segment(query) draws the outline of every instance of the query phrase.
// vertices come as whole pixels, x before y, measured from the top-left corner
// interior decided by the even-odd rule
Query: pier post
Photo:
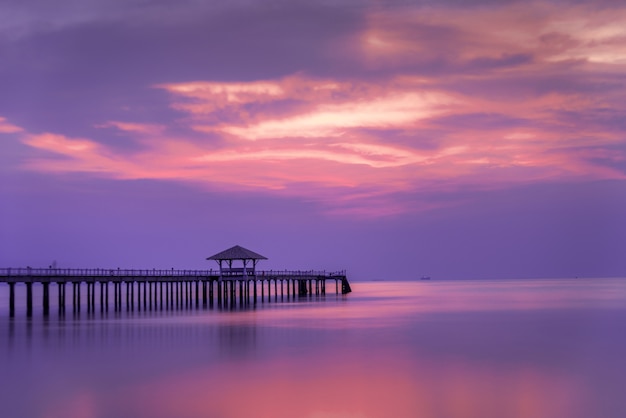
[[[118,282],[120,283],[117,283],[117,289],[118,307],[118,311],[122,311],[122,305],[123,307],[122,298],[122,282]]]
[[[123,305],[122,296],[123,284],[124,283],[120,282],[118,284],[118,295],[119,311],[122,311]]]
[[[100,312],[102,313],[104,310],[104,282],[101,281],[99,282],[100,286]]]
[[[42,283],[43,287],[43,302],[42,300],[43,306],[43,315],[48,317],[49,313],[49,282],[44,282]]]
[[[170,283],[166,282],[164,288],[165,286],[165,298],[164,296],[165,304],[165,309],[168,310],[169,308],[169,284]]]
[[[135,306],[135,295],[134,297],[135,289],[135,283],[131,278],[130,285],[130,294],[129,298],[130,302],[130,310],[134,312]]]
[[[88,284],[91,288],[91,301],[90,299],[91,305],[91,312],[95,312],[96,308],[96,282],[88,283]]]
[[[125,282],[126,286],[126,310],[127,312],[131,311],[132,305],[133,305],[132,294],[131,288],[133,287],[133,282],[131,281],[127,281]]]
[[[136,283],[137,291],[137,310],[139,313],[142,309],[141,308],[141,282],[137,281]],[[135,282],[133,282],[133,294],[134,292]]]
[[[91,304],[92,312],[95,312],[95,282],[92,282],[91,285],[92,290],[91,299]]]
[[[118,294],[117,290],[118,284],[117,282],[113,282],[114,287],[113,291],[114,295],[114,309],[117,313],[118,307]]]
[[[163,310],[163,282],[161,282],[159,288],[160,286],[160,293],[159,298],[160,296],[160,310]]]
[[[149,297],[148,304],[148,309],[151,311],[153,307],[153,287],[152,282],[148,282],[147,284],[148,290],[148,299]]]
[[[143,306],[145,312],[147,309],[147,284],[144,280],[143,285]]]
[[[65,282],[57,282],[58,296],[58,309],[59,313],[64,313],[65,309],[65,292],[66,286]]]
[[[33,305],[32,296],[32,282],[28,282],[26,283],[27,289],[27,316],[32,316]]]
[[[10,317],[14,317],[15,315],[15,283],[8,283],[9,285],[10,290],[9,303],[9,313]]]
[[[118,295],[117,288],[118,284],[117,282],[113,282],[114,288],[114,309],[117,313],[118,307]]]
[[[108,292],[109,288],[109,283],[107,280],[105,283],[105,311],[108,312],[109,308],[109,296]]]
[[[73,307],[73,311],[76,312],[80,312],[80,281],[79,283],[75,282],[72,282],[72,294],[74,306]]]
[[[86,297],[87,301],[87,312],[89,313],[91,310],[91,294],[92,288],[90,283],[88,282],[86,282],[87,293]]]
[[[77,312],[80,312],[81,308],[81,283],[79,282],[76,283],[77,293]]]

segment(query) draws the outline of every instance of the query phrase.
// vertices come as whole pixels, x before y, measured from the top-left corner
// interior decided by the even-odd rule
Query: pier
[[[33,285],[41,286],[43,316],[50,315],[51,285],[56,288],[57,308],[61,316],[70,305],[74,313],[80,312],[84,305],[88,313],[94,313],[98,305],[100,312],[108,312],[110,308],[117,312],[124,311],[174,310],[216,306],[221,309],[251,306],[258,303],[322,295],[326,294],[328,282],[334,282],[334,292],[344,294],[352,292],[345,271],[330,272],[322,271],[256,270],[257,261],[267,259],[238,245],[207,259],[218,261],[219,270],[107,269],[12,268],[0,268],[0,282],[9,285],[9,316],[15,316],[16,284],[20,283],[26,286],[26,315],[30,317],[33,313]],[[67,287],[71,287],[71,301],[66,301]],[[240,261],[244,267],[233,267],[234,261]],[[84,289],[84,303],[81,295]]]

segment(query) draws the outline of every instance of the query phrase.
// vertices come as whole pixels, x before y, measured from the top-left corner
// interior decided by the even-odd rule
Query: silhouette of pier
[[[82,309],[82,290],[86,290],[85,300],[87,312],[95,312],[97,304],[101,312],[108,312],[111,306],[117,312],[121,311],[176,310],[186,308],[214,307],[225,308],[245,307],[259,302],[284,300],[288,300],[315,295],[325,295],[328,281],[335,282],[335,293],[351,293],[345,270],[336,272],[288,270],[256,270],[257,261],[266,258],[241,247],[237,246],[208,258],[219,262],[219,270],[110,269],[0,268],[0,282],[9,284],[9,313],[12,318],[15,314],[16,284],[21,283],[26,286],[26,316],[33,316],[33,285],[41,285],[43,316],[50,314],[50,284],[56,285],[58,314],[64,314],[69,304],[66,300],[67,284],[71,285],[71,308],[76,313]],[[235,260],[241,261],[244,267],[232,267]]]

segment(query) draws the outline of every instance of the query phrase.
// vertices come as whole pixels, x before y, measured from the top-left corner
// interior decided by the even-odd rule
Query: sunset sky
[[[465,278],[626,276],[626,3],[617,1],[327,1],[69,0],[0,2],[0,267],[47,266],[56,261],[59,267],[214,268],[205,258],[237,243],[270,258],[264,268],[347,269],[349,279]]]

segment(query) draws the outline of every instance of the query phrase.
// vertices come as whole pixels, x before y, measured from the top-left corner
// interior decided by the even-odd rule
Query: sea
[[[51,314],[43,317],[39,289],[35,287],[35,309],[32,318],[25,316],[24,285],[18,286],[15,318],[8,315],[8,285],[0,283],[0,418],[476,418],[622,418],[626,416],[626,278],[601,278],[597,279],[435,280],[353,282],[350,295],[336,294],[332,285],[325,295],[283,299],[275,298],[233,309],[210,307],[123,312],[88,312],[58,314],[55,307],[56,287],[51,286]]]

